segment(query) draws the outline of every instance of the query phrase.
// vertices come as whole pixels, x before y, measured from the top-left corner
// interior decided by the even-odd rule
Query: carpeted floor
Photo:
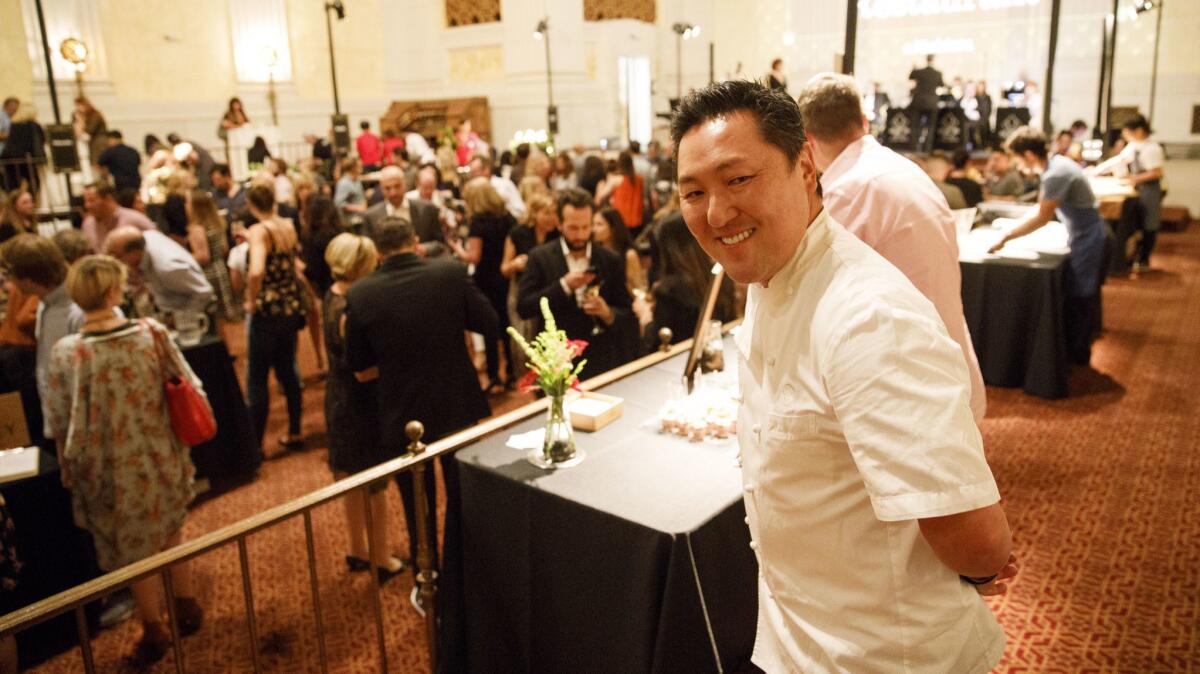
[[[989,388],[989,410],[983,428],[989,459],[1004,498],[1023,570],[1007,596],[991,602],[1009,638],[1000,672],[1200,672],[1200,403],[1194,389],[1200,378],[1200,228],[1185,233],[1162,235],[1154,261],[1157,270],[1136,280],[1111,279],[1104,289],[1106,329],[1095,350],[1092,368],[1072,372],[1072,398],[1052,402],[1025,396],[1019,390]],[[301,519],[251,536],[248,545],[263,669],[275,672],[317,672],[319,667]],[[375,672],[378,664],[367,576],[347,574],[342,559],[346,544],[344,513],[339,503],[314,512],[321,598],[331,672]],[[191,538],[308,492],[332,481],[324,457],[320,380],[308,376],[304,397],[309,448],[267,460],[256,481],[196,506],[184,529]],[[209,618],[201,631],[183,642],[189,672],[227,672],[252,670],[235,546],[201,558],[194,566]],[[382,591],[390,672],[426,671],[423,625],[406,601],[413,582],[410,576],[394,578]],[[132,621],[96,636],[93,642],[99,672],[125,671],[120,657],[131,649],[139,630]],[[66,653],[36,669],[40,672],[83,671],[77,652]],[[283,400],[276,394],[272,409],[273,437],[283,430]],[[302,370],[310,376],[314,370],[311,346],[302,338]],[[398,494],[389,487],[392,523],[401,522]],[[515,395],[494,399],[498,412],[523,402]],[[174,671],[169,656],[154,671]],[[392,548],[405,551],[407,540],[395,540]]]

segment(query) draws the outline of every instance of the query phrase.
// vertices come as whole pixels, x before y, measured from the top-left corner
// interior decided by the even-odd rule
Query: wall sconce
[[[68,37],[61,42],[59,49],[61,56],[67,61],[72,64],[75,70],[75,77],[79,96],[83,97],[83,73],[86,69],[89,50],[86,44],[80,39],[73,37]]]

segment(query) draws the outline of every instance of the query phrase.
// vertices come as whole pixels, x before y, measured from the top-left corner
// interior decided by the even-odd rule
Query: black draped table
[[[193,447],[191,451],[197,479],[207,479],[218,493],[221,488],[252,478],[263,461],[262,449],[256,441],[251,419],[231,357],[223,341],[212,335],[206,335],[197,345],[180,347],[187,361],[202,382],[217,422],[217,434],[212,440]]]
[[[990,385],[1021,388],[1030,395],[1051,399],[1066,398],[1070,363],[1066,348],[1063,318],[1063,275],[1067,257],[1043,254],[1036,260],[989,258],[979,261],[961,260],[963,310],[985,382]]]
[[[70,494],[61,484],[53,446],[42,448],[38,475],[0,486],[16,528],[16,546],[23,566],[14,603],[5,608],[19,607],[40,600],[100,576],[89,534],[74,525]],[[207,479],[214,485],[227,485],[253,476],[262,459],[261,449],[256,445],[248,413],[230,356],[223,341],[207,335],[199,344],[182,348],[183,354],[203,384],[218,423],[218,430],[215,439],[190,449],[199,479]],[[23,667],[38,662],[76,644],[74,615],[69,613],[18,634],[18,644]],[[99,613],[96,603],[87,607],[93,630]]]
[[[542,427],[544,418],[533,419],[457,452],[463,499],[463,549],[467,672],[716,672],[718,658],[726,671],[749,660],[755,636],[757,563],[749,546],[739,471],[735,464],[736,443],[699,444],[658,433],[645,422],[657,413],[672,381],[680,377],[684,362],[681,355],[605,387],[602,392],[624,398],[624,415],[597,433],[576,432],[577,445],[588,453],[582,465],[550,473],[526,463],[525,452],[504,446],[510,435]]]

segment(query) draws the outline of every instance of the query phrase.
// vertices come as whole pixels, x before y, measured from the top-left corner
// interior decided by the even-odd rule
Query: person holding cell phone
[[[588,341],[586,377],[594,376],[631,360],[637,353],[638,330],[632,311],[632,300],[626,288],[624,258],[615,252],[592,242],[593,210],[591,195],[577,188],[560,192],[557,206],[561,237],[531,250],[519,284],[517,310],[522,318],[540,320],[537,329],[541,330],[539,302],[542,297],[547,298],[558,325],[570,338]]]

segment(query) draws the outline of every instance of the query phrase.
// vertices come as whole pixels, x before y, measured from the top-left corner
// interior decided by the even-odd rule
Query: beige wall
[[[333,24],[339,95],[343,102],[349,99],[374,99],[384,96],[384,63],[383,42],[385,35],[379,0],[353,0],[346,3],[347,19]],[[320,4],[309,0],[288,0],[287,6],[296,93],[301,100],[332,100],[332,94],[325,15]],[[398,34],[390,39],[404,39]]]
[[[222,100],[232,94],[235,80],[228,24],[228,10],[226,0],[192,0],[185,2],[170,0],[140,0],[137,11],[130,11],[130,3],[124,0],[99,0],[98,8],[106,49],[110,76],[117,96],[124,102],[209,102]]]
[[[20,6],[20,0],[0,0],[0,97],[14,95],[25,101],[32,97],[32,68],[26,46],[26,40]]]

